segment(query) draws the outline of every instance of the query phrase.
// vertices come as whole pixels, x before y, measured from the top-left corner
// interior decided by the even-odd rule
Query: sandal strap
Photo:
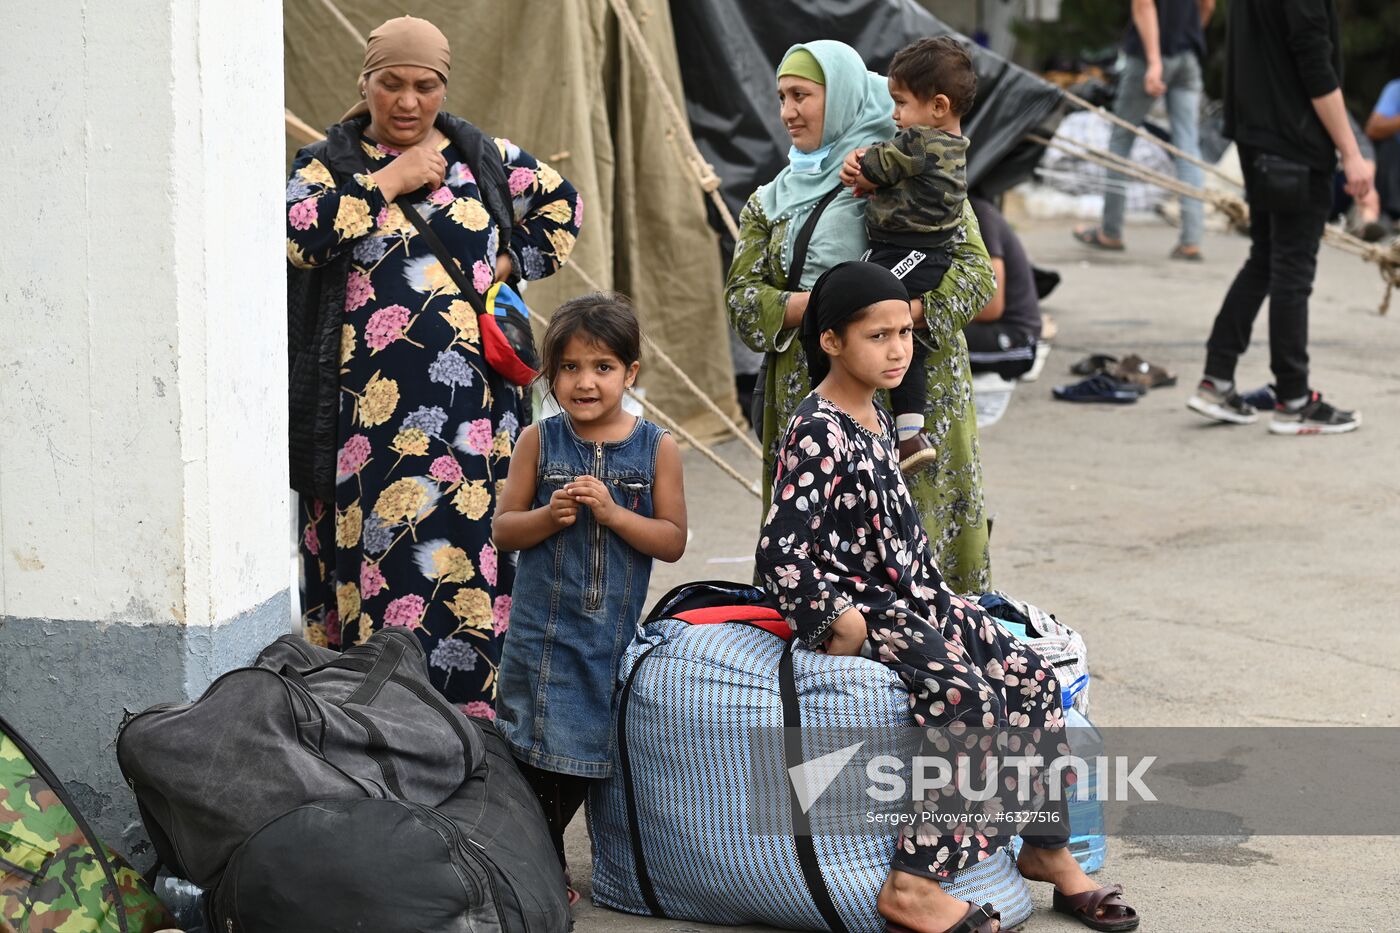
[[[1000,914],[989,903],[978,905],[969,902],[969,911],[957,925],[946,933],[993,933],[992,923],[1000,921]]]
[[[1115,884],[1072,896],[1062,896],[1064,904],[1072,911],[1096,919],[1110,919],[1107,915],[1109,910],[1116,910],[1124,918],[1135,915],[1135,911],[1123,898],[1123,889],[1121,885]]]

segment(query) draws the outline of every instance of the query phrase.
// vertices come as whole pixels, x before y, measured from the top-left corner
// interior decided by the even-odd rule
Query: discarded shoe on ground
[[[1135,354],[1131,354],[1111,365],[1106,370],[1107,374],[1121,382],[1128,382],[1148,388],[1157,388],[1173,386],[1177,384],[1178,379],[1177,375],[1158,365],[1152,363]]]
[[[1140,396],[1139,388],[1131,384],[1119,382],[1105,373],[1099,373],[1074,384],[1058,386],[1051,391],[1057,400],[1080,403],[1130,404],[1137,402]]]

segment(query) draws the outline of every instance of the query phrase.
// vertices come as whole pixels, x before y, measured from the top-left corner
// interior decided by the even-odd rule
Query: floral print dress
[[[294,162],[287,187],[288,261],[301,268],[314,267],[351,251],[341,342],[339,446],[335,501],[300,500],[303,624],[308,640],[335,647],[363,640],[383,625],[413,630],[423,640],[434,685],[470,713],[491,716],[501,647],[510,612],[511,571],[491,544],[490,522],[520,424],[520,393],[488,367],[482,352],[475,312],[397,204],[387,202],[368,173],[337,185],[326,166],[303,151]],[[471,170],[453,144],[441,144],[449,169],[443,185],[415,204],[482,294],[493,284],[497,252],[508,251],[523,279],[548,277],[567,260],[578,233],[582,208],[577,192],[559,174],[506,140],[497,139],[508,177],[515,223],[509,243],[502,245]],[[377,170],[400,153],[363,138],[360,144]]]
[[[1065,728],[1060,693],[1051,667],[975,605],[955,595],[937,571],[925,532],[898,465],[893,418],[881,408],[882,434],[871,431],[833,403],[813,392],[800,402],[779,448],[769,510],[755,556],[761,581],[804,645],[815,648],[825,641],[836,618],[853,606],[865,617],[868,638],[862,653],[892,669],[909,689],[912,716],[920,726],[985,729],[1011,727],[1027,738],[1022,754],[1036,755],[1035,737],[1042,739],[1047,762],[1068,749],[1056,744]],[[902,831],[892,865],[900,871],[946,881],[1005,845],[1008,836],[988,827],[940,833],[939,823],[930,822]],[[1064,846],[1068,835],[1055,831],[1038,837],[1035,844],[1045,847]]]
[[[961,330],[991,298],[996,284],[973,210],[968,204],[952,244],[953,264],[937,289],[923,296],[928,330],[915,333],[929,348],[927,357],[926,428],[937,456],[936,462],[912,479],[910,490],[931,541],[936,563],[955,592],[970,593],[991,590],[987,526],[985,518],[979,448],[967,347]],[[789,221],[769,222],[756,191],[740,214],[740,231],[727,280],[726,299],[732,328],[751,350],[770,354],[761,432],[765,454],[763,485],[766,494],[772,480],[774,459],[794,410],[811,388],[805,358],[794,328],[783,328],[783,318],[790,293],[783,251]]]

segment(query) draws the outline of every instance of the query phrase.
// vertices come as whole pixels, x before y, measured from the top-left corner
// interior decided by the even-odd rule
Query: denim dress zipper
[[[604,553],[603,528],[596,518],[590,515],[592,522],[592,574],[585,607],[590,611],[595,611],[600,608],[602,600],[602,584]],[[602,482],[603,443],[594,442],[595,447],[593,476]]]

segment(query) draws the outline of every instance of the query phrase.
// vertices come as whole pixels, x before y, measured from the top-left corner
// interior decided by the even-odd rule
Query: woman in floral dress
[[[302,609],[307,638],[334,646],[361,641],[383,625],[413,630],[423,640],[434,685],[471,713],[491,716],[500,646],[509,619],[511,581],[491,542],[490,521],[520,425],[520,393],[490,368],[483,355],[475,313],[399,205],[407,200],[423,215],[479,292],[512,275],[531,280],[551,275],[566,261],[579,230],[581,206],[576,190],[554,170],[503,138],[494,141],[508,180],[513,225],[506,243],[483,200],[466,139],[483,140],[471,126],[441,111],[449,65],[446,38],[428,22],[403,16],[372,33],[360,84],[365,101],[329,132],[328,141],[298,153],[287,187],[288,260],[300,270],[349,258],[341,329],[339,414],[334,502],[301,498]],[[364,167],[348,174],[331,170],[352,156]]]
[[[790,165],[752,195],[740,215],[740,231],[728,277],[726,297],[731,324],[748,348],[767,354],[766,382],[755,390],[764,393],[765,405],[760,430],[765,454],[763,486],[766,494],[778,445],[794,410],[810,389],[803,350],[793,338],[812,284],[823,271],[840,262],[859,258],[867,248],[863,201],[844,191],[824,209],[814,230],[800,282],[786,281],[796,236],[817,203],[837,184],[842,160],[854,148],[893,137],[895,130],[886,78],[868,72],[857,51],[840,42],[819,40],[790,48],[778,73],[782,118],[793,140]],[[967,352],[962,329],[994,294],[994,275],[970,206],[952,244],[954,262],[938,288],[924,296],[926,329],[915,334],[928,345],[926,430],[934,444],[937,461],[910,480],[910,490],[931,540],[935,559],[951,587],[958,592],[983,592],[991,587],[977,432]],[[817,65],[801,68],[802,51]]]

